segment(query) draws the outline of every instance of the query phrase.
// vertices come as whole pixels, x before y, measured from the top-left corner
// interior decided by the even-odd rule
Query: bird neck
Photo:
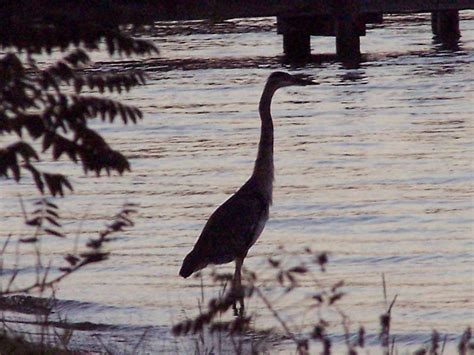
[[[272,189],[274,176],[273,153],[273,144],[274,140],[273,125],[270,108],[273,95],[276,89],[266,85],[261,97],[259,106],[259,110],[261,121],[261,134],[258,148],[258,152],[252,177],[254,178],[261,191],[265,193],[267,199],[271,204],[272,194]]]

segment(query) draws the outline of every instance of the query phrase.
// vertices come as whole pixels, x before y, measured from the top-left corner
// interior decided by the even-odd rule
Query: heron
[[[271,105],[272,99],[277,89],[289,86],[295,86],[315,85],[315,82],[282,72],[273,72],[267,79],[259,104],[259,111],[261,122],[261,130],[257,156],[252,175],[240,189],[215,210],[208,220],[192,250],[184,259],[179,275],[185,278],[211,264],[223,264],[235,261],[235,271],[232,284],[233,290],[239,290],[241,286],[241,271],[244,260],[249,250],[254,244],[262,232],[269,217],[269,210],[272,200],[274,173],[273,153],[274,139],[274,131],[271,113]],[[241,309],[243,309],[243,299],[240,299]]]

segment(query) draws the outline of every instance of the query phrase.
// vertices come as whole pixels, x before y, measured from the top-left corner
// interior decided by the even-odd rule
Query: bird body
[[[261,121],[261,133],[257,157],[252,175],[240,189],[219,207],[215,211],[208,220],[192,251],[185,257],[179,275],[185,278],[211,264],[223,264],[236,260],[236,267],[234,280],[238,285],[240,282],[240,269],[250,247],[255,243],[262,232],[269,217],[269,209],[272,202],[273,182],[274,178],[273,149],[274,138],[273,133],[273,123],[270,110],[272,97],[278,88],[293,85],[310,85],[315,83],[304,80],[283,72],[276,72],[271,74],[267,81],[260,100],[259,109]]]
[[[193,249],[184,260],[180,273],[181,276],[186,277],[210,264],[222,264],[230,262],[236,259],[236,257],[245,257],[249,248],[254,244],[261,233],[269,216],[270,201],[262,194],[258,192],[257,185],[253,176],[238,191],[219,207],[216,210],[211,216],[204,227],[200,236]]]

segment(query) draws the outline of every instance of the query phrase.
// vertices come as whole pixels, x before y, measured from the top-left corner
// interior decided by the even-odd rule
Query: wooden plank
[[[326,0],[261,0],[257,1],[243,0],[211,1],[202,1],[182,0],[168,1],[158,0],[155,5],[162,9],[162,14],[166,17],[172,16],[176,19],[205,19],[214,16],[220,18],[262,17],[282,15],[290,16],[333,15],[333,8],[330,1]],[[361,13],[410,13],[429,12],[445,10],[457,10],[474,9],[474,0],[357,0]]]
[[[109,1],[92,0],[88,1],[62,1],[72,8],[77,4],[77,6],[87,6],[89,12],[103,11],[104,7],[113,6],[122,13],[124,20],[142,17],[149,19],[169,21],[175,20],[219,19],[257,17],[271,17],[280,15],[289,16],[333,15],[332,0],[221,0],[119,0]],[[447,10],[457,10],[474,9],[474,0],[356,0],[361,13],[395,13],[428,12]],[[38,10],[56,7],[58,0],[38,0]],[[4,1],[0,1],[0,15],[1,15]],[[22,1],[17,1],[20,9]]]
[[[147,22],[158,21],[201,20],[211,19],[220,20],[232,18],[264,17],[285,16],[305,17],[320,16],[334,16],[332,0],[207,0],[113,0],[114,8],[121,14],[119,21],[126,23],[135,22],[134,19]],[[457,10],[474,9],[474,0],[356,0],[361,14],[374,13],[399,13],[430,12],[446,10]],[[104,6],[102,1],[95,0],[88,2],[65,2],[72,10],[87,6],[85,14],[103,11]],[[46,11],[57,6],[57,0],[43,0],[39,2]],[[8,7],[0,0],[0,17],[4,11],[8,11]],[[21,10],[21,2],[16,6]],[[41,7],[36,11],[41,12]]]
[[[332,1],[326,0],[230,0],[223,1],[185,0],[158,0],[141,5],[137,2],[127,2],[123,0],[116,2],[126,11],[128,6],[131,12],[139,10],[142,6],[146,8],[146,14],[153,17],[157,20],[181,20],[218,19],[283,16],[317,16],[334,15]],[[457,10],[474,9],[474,0],[357,0],[360,13],[406,13],[429,12],[445,10]]]
[[[277,16],[277,34],[284,34],[295,30],[306,33],[310,35],[321,36],[335,36],[335,20],[333,16],[327,15],[321,15],[317,16],[291,16],[287,17],[283,16]],[[359,34],[364,36],[364,33]]]
[[[447,10],[461,10],[474,9],[474,0],[392,0],[394,1],[386,0],[366,0],[361,2],[361,12],[372,12],[395,13],[417,13],[438,11]]]

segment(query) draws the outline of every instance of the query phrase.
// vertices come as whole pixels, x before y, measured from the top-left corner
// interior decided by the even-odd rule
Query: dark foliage
[[[108,174],[114,171],[120,174],[130,169],[130,164],[123,154],[113,149],[99,133],[88,126],[89,121],[96,118],[113,123],[117,117],[126,124],[142,118],[142,113],[136,107],[125,105],[115,100],[84,94],[85,90],[101,93],[121,93],[146,82],[141,72],[113,74],[85,74],[83,68],[91,62],[87,51],[105,49],[111,54],[129,55],[143,55],[157,52],[156,47],[149,42],[131,37],[122,30],[120,23],[123,19],[108,2],[57,2],[53,7],[51,1],[7,1],[0,3],[0,46],[6,53],[0,60],[0,134],[17,137],[18,141],[0,149],[0,176],[20,181],[25,172],[29,173],[40,192],[63,196],[65,191],[74,189],[67,177],[61,174],[52,174],[41,171],[34,164],[47,152],[53,160],[64,158],[82,166],[85,173],[92,172],[99,176],[104,171]],[[44,68],[35,61],[36,54],[58,52],[68,52],[56,63]],[[42,151],[38,152],[30,143],[32,140],[41,142]]]
[[[51,263],[43,270],[40,266],[45,264],[42,260],[42,255],[38,252],[36,261],[38,272],[36,281],[25,287],[15,287],[14,283],[18,275],[20,270],[16,268],[6,284],[8,285],[0,290],[0,300],[7,295],[25,293],[50,289],[66,277],[90,264],[100,262],[105,260],[109,257],[109,253],[103,250],[104,244],[112,241],[112,235],[123,231],[127,228],[135,225],[131,219],[132,215],[136,213],[136,205],[132,203],[125,203],[121,209],[113,218],[112,222],[108,226],[98,233],[98,237],[89,239],[85,246],[85,250],[81,252],[76,251],[66,254],[64,257],[66,264],[58,269],[60,273],[53,276],[49,275]],[[36,209],[28,215],[24,212],[25,225],[34,228],[30,238],[23,238],[19,240],[22,243],[37,243],[41,236],[64,238],[66,236],[62,229],[61,220],[58,206],[45,198],[43,198],[34,203]],[[0,262],[9,244],[9,239],[7,239],[0,250]]]

